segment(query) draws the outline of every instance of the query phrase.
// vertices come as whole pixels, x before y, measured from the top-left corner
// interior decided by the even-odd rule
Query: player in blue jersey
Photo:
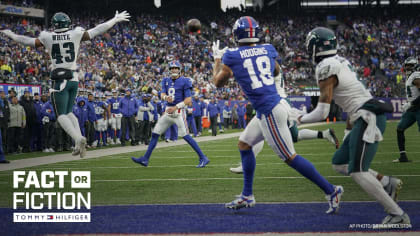
[[[203,153],[194,139],[189,134],[187,125],[185,108],[192,104],[191,91],[192,88],[191,79],[181,76],[181,64],[177,61],[171,61],[169,64],[169,69],[172,77],[167,77],[163,79],[161,85],[162,88],[161,99],[167,101],[167,106],[164,113],[157,123],[152,133],[152,138],[148,147],[148,149],[144,156],[138,158],[132,157],[133,161],[144,166],[148,166],[148,163],[153,150],[155,147],[161,134],[163,134],[171,125],[176,124],[178,127],[178,133],[196,152],[199,156],[199,163],[196,168],[205,167],[209,162],[208,158]]]
[[[228,208],[237,209],[245,207],[254,207],[255,199],[252,192],[254,174],[256,163],[252,147],[256,144],[265,139],[278,156],[290,166],[314,183],[323,190],[329,203],[329,209],[325,212],[328,214],[337,212],[343,190],[342,186],[334,186],[321,176],[310,162],[295,152],[291,135],[287,125],[290,107],[285,100],[282,100],[276,89],[274,78],[280,71],[280,67],[274,59],[279,55],[271,44],[264,44],[258,45],[260,28],[257,22],[251,17],[245,16],[238,19],[233,26],[233,35],[239,47],[232,49],[219,49],[219,42],[213,44],[213,55],[215,62],[213,74],[215,86],[222,87],[233,75],[257,112],[257,119],[253,119],[240,136],[238,145],[242,161],[244,175],[244,185],[242,193],[233,201],[224,205]]]
[[[112,139],[111,144],[113,142],[117,144],[121,144],[120,139],[119,141],[121,127],[121,123],[122,115],[120,110],[119,103],[121,99],[118,95],[118,94],[117,90],[113,90],[112,93],[112,97],[107,101],[108,105],[108,109],[109,109],[111,113],[111,118],[110,116],[109,122],[111,126],[111,137]]]
[[[97,98],[97,99],[94,104],[96,119],[97,119],[95,123],[96,137],[95,144],[97,144],[97,147],[104,146],[106,146],[106,130],[107,126],[108,110],[108,105],[104,100],[103,102],[104,95],[97,94],[95,97]],[[102,138],[102,145],[100,144],[101,140],[101,136]]]

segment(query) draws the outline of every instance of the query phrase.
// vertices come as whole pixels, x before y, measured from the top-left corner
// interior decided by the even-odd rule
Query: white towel
[[[376,115],[372,112],[367,110],[361,109],[354,113],[351,117],[350,122],[353,124],[358,118],[362,118],[367,124],[367,127],[363,135],[363,141],[370,143],[378,142],[383,140],[383,138],[382,134],[380,130],[376,125]]]

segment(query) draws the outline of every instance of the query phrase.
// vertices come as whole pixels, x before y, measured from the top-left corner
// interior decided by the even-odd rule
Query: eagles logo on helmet
[[[407,76],[409,76],[417,69],[418,63],[418,59],[414,57],[408,57],[404,62],[404,72],[405,72]]]
[[[71,24],[71,20],[69,16],[66,14],[62,12],[59,12],[54,14],[51,20],[51,23],[54,28],[54,31],[57,32],[64,32],[68,30]]]
[[[308,33],[305,44],[306,46],[307,52],[311,57],[313,63],[319,63],[324,57],[336,55],[337,53],[337,40],[334,32],[330,29],[323,27],[316,27]]]

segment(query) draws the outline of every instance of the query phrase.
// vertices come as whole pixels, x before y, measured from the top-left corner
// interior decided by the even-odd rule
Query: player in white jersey
[[[322,131],[317,131],[308,129],[304,129],[298,130],[296,123],[296,121],[290,121],[289,127],[292,137],[293,142],[297,142],[300,140],[308,140],[322,138],[320,139],[325,139],[332,143],[337,150],[339,147],[339,142],[337,138],[333,129],[329,129]],[[285,84],[281,71],[274,79],[277,91],[282,98],[287,98],[287,94],[284,87]],[[264,144],[263,140],[252,147],[255,157],[262,151]],[[228,169],[233,173],[240,174],[244,173],[243,172],[242,162],[238,167]],[[255,116],[253,119],[257,119]],[[291,107],[288,109],[292,109]]]
[[[335,153],[332,161],[334,169],[338,172],[346,175],[350,175],[356,183],[360,185],[363,190],[378,201],[389,215],[384,218],[382,224],[410,224],[410,219],[408,216],[387,193],[378,179],[378,173],[368,169],[377,150],[379,142],[383,139],[382,135],[385,129],[386,121],[385,113],[394,111],[391,105],[373,99],[370,93],[357,78],[356,74],[348,60],[337,55],[337,41],[333,31],[327,28],[321,27],[317,27],[308,34],[306,41],[307,50],[316,66],[315,76],[320,89],[320,95],[318,105],[311,113],[303,115],[298,115],[298,122],[303,123],[309,123],[319,121],[325,119],[329,112],[330,104],[333,99],[350,117],[350,123],[353,127],[341,146]],[[388,176],[388,180],[391,185],[391,180]]]
[[[75,148],[72,154],[84,157],[86,153],[86,138],[82,136],[78,121],[72,110],[77,93],[78,87],[77,59],[79,54],[79,49],[81,41],[89,40],[96,36],[103,34],[117,23],[123,21],[129,21],[130,15],[126,12],[119,13],[117,11],[115,17],[108,21],[86,31],[79,26],[74,29],[70,29],[71,22],[70,18],[67,14],[60,12],[54,14],[51,21],[54,32],[42,31],[37,39],[21,35],[17,35],[8,29],[0,31],[15,41],[24,45],[34,47],[39,47],[44,46],[51,58],[51,78],[53,81],[53,88],[50,89],[51,94],[51,98],[59,124],[75,142]]]
[[[407,102],[403,106],[403,114],[401,119],[397,127],[397,136],[398,144],[400,155],[399,159],[394,160],[393,162],[409,162],[406,154],[405,145],[405,140],[404,131],[411,126],[412,126],[416,121],[420,132],[420,71],[418,59],[414,57],[410,57],[405,60],[404,65],[404,71],[407,77],[406,84],[406,90]]]

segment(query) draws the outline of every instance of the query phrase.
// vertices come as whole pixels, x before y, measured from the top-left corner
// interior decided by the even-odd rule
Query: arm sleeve
[[[24,45],[27,46],[35,47],[35,44],[36,38],[33,38],[22,35],[18,35],[13,32],[10,30],[4,30],[0,32],[2,32],[9,37],[14,41]]]
[[[87,33],[88,31],[89,36],[91,39],[95,37],[104,33],[113,27],[116,23],[115,19],[114,18],[112,19],[107,21],[101,24],[99,24],[93,28],[88,30]]]

